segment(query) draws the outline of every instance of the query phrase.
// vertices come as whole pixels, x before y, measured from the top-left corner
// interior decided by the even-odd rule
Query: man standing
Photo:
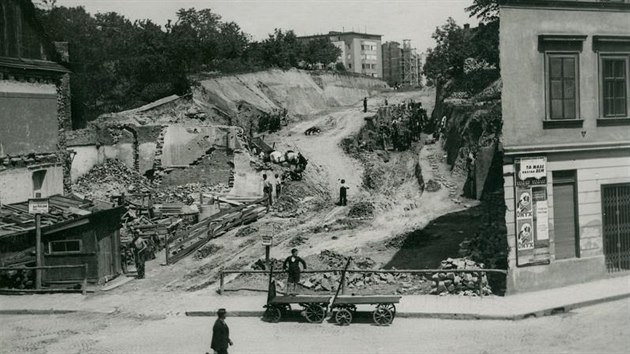
[[[289,294],[296,294],[297,289],[297,285],[300,281],[300,275],[301,271],[299,265],[301,263],[304,270],[307,268],[306,264],[304,260],[298,256],[298,250],[294,248],[291,251],[292,255],[286,258],[283,264],[283,269],[288,272],[287,291],[288,289]],[[293,289],[292,293],[289,289],[291,285]]]
[[[136,230],[135,235],[133,241],[132,239],[132,243],[134,250],[134,255],[137,272],[137,279],[143,279],[145,275],[145,262],[148,245],[147,246],[147,241],[142,238]]]
[[[225,323],[226,313],[226,309],[222,308],[218,310],[217,315],[218,317],[214,324],[213,329],[213,333],[211,343],[211,347],[215,352],[217,354],[228,354],[228,347],[233,345],[233,343],[230,339],[229,334],[229,326]]]
[[[263,192],[266,199],[267,213],[272,204],[272,191],[273,187],[266,174],[263,174]]]
[[[363,102],[364,113],[368,112],[367,111],[367,97],[364,97]]]
[[[346,206],[347,204],[347,190],[349,187],[345,185],[345,179],[342,179],[341,182],[340,190],[339,195],[339,201],[338,205],[342,206]]]
[[[276,199],[280,196],[282,188],[282,177],[278,175],[280,174],[275,174],[275,178],[276,194]]]

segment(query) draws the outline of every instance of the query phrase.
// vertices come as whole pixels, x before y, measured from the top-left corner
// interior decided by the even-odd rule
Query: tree
[[[473,5],[466,8],[466,11],[470,13],[471,16],[475,16],[480,19],[483,23],[492,22],[498,20],[499,0],[473,0]]]
[[[283,69],[287,69],[293,67],[298,67],[299,63],[303,57],[304,47],[292,30],[284,32],[280,29],[276,28],[273,34],[270,34],[269,37],[262,42],[260,48],[263,62],[270,67],[278,67]]]
[[[423,70],[427,78],[432,84],[437,86],[446,84],[450,80],[463,74],[465,59],[469,57],[473,52],[473,47],[470,41],[472,36],[471,32],[457,25],[453,18],[448,17],[446,24],[440,27],[437,27],[432,37],[437,43],[436,47],[428,50],[425,64]]]
[[[342,52],[341,49],[336,46],[326,37],[320,37],[308,41],[304,49],[303,58],[306,63],[311,64],[320,64],[327,65],[336,61]]]

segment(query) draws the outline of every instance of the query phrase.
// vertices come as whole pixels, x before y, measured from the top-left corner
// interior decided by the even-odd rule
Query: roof
[[[373,34],[354,32],[338,32],[332,31],[326,34],[321,34],[302,36],[297,37],[300,39],[306,39],[323,37],[340,36],[349,36],[366,38],[377,39],[381,39],[382,35],[377,34]]]
[[[31,70],[48,71],[63,73],[68,73],[71,71],[64,66],[58,63],[50,61],[42,60],[31,59],[10,57],[0,57],[0,66],[5,67],[23,69]]]
[[[123,114],[143,112],[147,111],[180,99],[181,97],[177,95],[172,95],[157,100],[148,104],[144,105],[140,107],[125,111],[119,112],[117,113],[119,114]]]
[[[55,195],[48,198],[49,202],[49,214],[41,214],[41,224],[42,228],[74,221],[90,215],[98,211],[92,202],[88,200],[84,200],[73,197]],[[28,201],[17,203],[0,205],[0,237],[11,235],[20,234],[35,229],[35,215],[28,213]]]

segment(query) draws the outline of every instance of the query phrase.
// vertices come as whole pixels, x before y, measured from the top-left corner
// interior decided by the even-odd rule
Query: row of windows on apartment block
[[[550,119],[577,119],[579,99],[578,95],[579,83],[579,53],[564,54],[547,54],[546,62],[548,114]],[[628,73],[630,69],[630,53],[621,55],[600,55],[600,61],[599,78],[601,106],[601,116],[608,118],[628,118],[630,98],[630,82]]]
[[[376,68],[376,64],[362,64],[362,69],[370,69],[375,70]]]

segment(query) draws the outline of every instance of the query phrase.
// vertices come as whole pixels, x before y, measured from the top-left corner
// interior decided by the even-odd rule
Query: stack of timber
[[[169,241],[167,246],[168,264],[173,264],[177,262],[198,249],[212,239],[220,236],[238,226],[248,224],[257,220],[266,213],[265,198],[256,201],[250,204],[245,204],[224,210],[194,225],[187,230],[177,233],[173,239]]]

